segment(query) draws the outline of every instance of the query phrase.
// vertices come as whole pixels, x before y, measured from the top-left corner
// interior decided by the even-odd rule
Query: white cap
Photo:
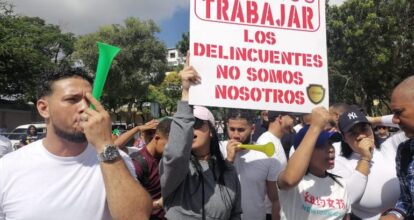
[[[202,120],[209,121],[214,127],[215,123],[215,120],[213,114],[206,108],[202,106],[194,106],[194,110],[193,112],[195,117]]]

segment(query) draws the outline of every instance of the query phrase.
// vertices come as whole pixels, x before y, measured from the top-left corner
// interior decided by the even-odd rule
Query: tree
[[[373,106],[373,100],[379,100],[382,104],[387,105],[393,87],[404,78],[414,73],[414,7],[412,1],[406,0],[347,0],[340,6],[329,7],[327,11],[327,27],[329,74],[331,102],[343,102],[360,105],[371,114]]]
[[[0,94],[8,96],[12,96],[27,101],[35,101],[35,86],[41,74],[57,65],[64,65],[68,64],[68,59],[73,50],[74,36],[70,33],[62,33],[58,26],[46,24],[45,21],[37,17],[18,16],[14,14],[12,5],[4,1],[0,1],[0,41],[2,42],[0,48]]]
[[[176,111],[177,100],[180,100],[181,94],[181,79],[175,71],[167,75],[161,85],[157,87],[152,84],[149,88],[149,93],[148,97],[149,101],[155,102],[159,103],[161,108],[163,112],[169,115]]]
[[[114,24],[101,27],[98,32],[82,36],[78,40],[75,45],[76,50],[75,57],[80,59],[90,72],[94,72],[96,68],[98,59],[98,50],[96,44],[98,40],[121,48],[121,51],[114,60],[110,70],[102,97],[102,101],[107,105],[108,109],[116,109],[123,105],[128,104],[129,114],[134,103],[141,107],[142,112],[142,105],[147,99],[148,86],[151,84],[157,85],[164,79],[166,66],[166,46],[155,37],[155,33],[160,31],[153,21],[141,21],[136,18],[127,18],[122,25]]]
[[[189,49],[189,32],[184,32],[186,33],[182,33],[182,38],[178,43],[177,41],[176,47],[179,51],[181,54],[185,55]]]

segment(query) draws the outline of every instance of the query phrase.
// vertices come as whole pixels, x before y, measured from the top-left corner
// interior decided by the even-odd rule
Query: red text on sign
[[[255,43],[263,44],[265,43],[270,45],[274,45],[276,42],[276,40],[275,33],[271,32],[257,31],[251,36],[249,35],[249,31],[245,29],[244,32],[244,42]]]
[[[303,83],[302,73],[298,71],[292,72],[288,70],[283,71],[281,70],[267,69],[261,68],[257,69],[255,68],[251,67],[247,69],[247,78],[249,81],[272,82],[270,83],[289,84],[302,85]]]
[[[314,31],[315,26],[313,20],[315,16],[312,7],[293,4],[289,5],[285,4],[271,4],[268,2],[259,2],[252,0],[243,1],[241,0],[206,0],[200,2],[205,5],[205,19],[209,20],[242,24],[281,28],[296,29]]]
[[[259,88],[255,87],[251,88],[244,86],[239,87],[235,86],[221,85],[215,85],[215,99],[231,100],[252,101],[257,102],[280,103],[304,105],[304,94],[302,91],[284,90],[268,88]]]

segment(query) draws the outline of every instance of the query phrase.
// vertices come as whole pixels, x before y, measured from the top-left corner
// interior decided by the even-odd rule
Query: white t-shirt
[[[274,158],[268,158],[264,153],[253,150],[242,150],[237,153],[235,157],[234,163],[233,163],[238,173],[241,186],[242,200],[242,208],[243,212],[242,217],[243,220],[264,220],[266,215],[265,202],[265,196],[267,193],[266,181],[277,181],[278,165],[278,161]],[[227,156],[227,150],[226,152],[227,140],[221,143],[220,149],[225,159]]]
[[[403,142],[407,140],[408,138],[405,134],[405,133],[401,131],[394,134],[385,140],[381,145],[380,150],[385,157],[389,157],[393,159],[395,163],[395,161],[396,153],[399,145]]]
[[[345,214],[350,213],[350,205],[347,194],[346,185],[339,177],[338,180],[344,186],[341,186],[330,177],[320,178],[309,173],[303,177],[303,178],[297,186],[288,190],[279,190],[279,193],[281,205],[281,219],[286,220],[342,220]]]
[[[347,183],[350,200],[352,203],[352,212],[359,217],[365,220],[375,220],[379,219],[381,213],[389,208],[394,206],[397,201],[400,194],[398,179],[396,175],[396,163],[395,165],[396,148],[393,144],[389,144],[392,140],[384,142],[381,146],[381,150],[374,149],[373,153],[372,164],[370,168],[370,172],[368,178],[359,172],[355,170],[361,155],[354,153],[348,159],[342,156],[336,157],[335,166],[332,172],[344,178]],[[400,138],[396,136],[395,138]]]
[[[275,148],[275,152],[273,156],[278,162],[277,171],[277,177],[283,169],[286,167],[287,161],[283,147],[279,138],[275,136],[271,133],[268,131],[264,133],[258,138],[258,139],[256,144],[266,144],[270,142],[274,143]],[[266,212],[270,214],[271,214],[271,211],[272,205],[267,195],[265,200],[266,208]]]
[[[286,165],[287,163],[287,161],[285,153],[282,145],[280,139],[268,131],[264,133],[258,138],[258,139],[256,143],[258,145],[266,144],[270,142],[271,142],[274,144],[275,148],[275,152],[273,156],[272,157],[276,159],[280,162],[281,167],[279,167],[279,171],[282,171]]]
[[[300,123],[300,124],[295,125],[293,128],[297,134],[303,127],[303,124]]]
[[[106,201],[106,195],[104,183],[99,163],[95,149],[89,145],[80,155],[73,157],[59,157],[47,151],[41,139],[28,145],[12,153],[8,154],[0,160],[0,219],[12,220],[17,219],[49,220],[74,220],[111,219],[108,207]],[[121,152],[131,173],[135,173],[133,169],[132,161],[125,153]]]
[[[12,144],[10,140],[4,136],[0,135],[0,158],[7,154],[8,153],[12,152],[13,150]]]

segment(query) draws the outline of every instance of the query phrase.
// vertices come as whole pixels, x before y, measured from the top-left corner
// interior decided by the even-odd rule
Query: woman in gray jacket
[[[162,160],[160,168],[162,193],[164,200],[164,205],[166,212],[166,218],[171,220],[202,219],[241,219],[241,204],[240,185],[236,171],[233,166],[225,161],[219,149],[219,142],[217,134],[214,127],[214,118],[210,111],[206,108],[198,106],[193,107],[188,104],[188,91],[191,84],[199,84],[200,78],[194,68],[186,65],[180,73],[182,81],[182,98],[178,105],[177,110],[173,118],[169,138]]]

